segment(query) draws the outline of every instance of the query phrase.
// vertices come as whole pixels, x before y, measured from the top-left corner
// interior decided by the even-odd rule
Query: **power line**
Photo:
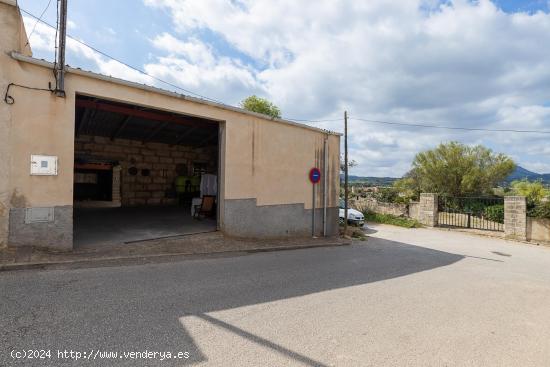
[[[351,120],[361,121],[365,122],[381,124],[402,126],[413,127],[428,128],[441,129],[452,130],[473,131],[496,132],[528,133],[545,134],[550,134],[550,131],[540,130],[529,130],[507,129],[499,129],[477,128],[458,127],[448,126],[433,124],[417,123],[411,122],[398,122],[375,120],[360,118],[350,117]]]
[[[112,56],[68,34],[67,37],[84,46],[105,57],[115,61],[127,67],[151,78],[174,88],[210,101],[225,105],[226,103],[194,92],[159,78],[151,75],[144,71]],[[324,119],[320,120],[310,119],[301,119],[285,118],[288,120],[298,122],[309,122],[313,123],[342,121],[342,118],[336,119]],[[21,11],[37,20],[37,23],[40,22],[56,30],[59,28],[52,25],[24,9],[20,8]],[[57,41],[57,35],[56,37],[56,43]]]
[[[143,70],[133,66],[110,55],[74,37],[67,33],[67,37],[84,46],[105,57],[115,61],[131,69],[149,77],[157,81],[165,84],[177,89],[185,92],[199,97],[203,99],[222,104],[226,103],[213,99],[192,91],[179,86],[149,74]],[[36,19],[40,22],[54,29],[58,29],[56,27],[43,20],[31,13],[22,8],[20,8],[22,12]]]
[[[354,120],[372,123],[401,126],[440,129],[450,130],[473,131],[498,132],[529,133],[546,134],[550,134],[550,131],[538,130],[497,129],[477,128],[456,127],[433,124],[406,122],[399,122],[376,120],[361,118],[349,117],[350,120]],[[105,57],[115,61],[131,69],[149,77],[157,81],[174,88],[199,97],[203,99],[221,104],[225,104],[224,102],[208,97],[184,88],[172,83],[151,75],[144,71],[110,55],[68,34],[67,37],[84,46]],[[49,0],[48,4],[39,17],[22,8],[19,10],[37,20],[28,38],[30,38],[35,30],[38,23],[42,23],[57,31],[58,28],[41,19],[49,7],[52,0]],[[333,122],[343,121],[341,118],[335,119],[323,119],[319,120],[309,119],[301,119],[287,118],[288,120],[298,122],[309,122],[314,123]]]
[[[37,19],[30,33],[26,43],[25,46],[29,45],[30,39],[32,36],[36,28],[38,23],[42,20],[42,18],[49,7],[52,1],[53,0],[49,0],[46,6],[38,18],[34,17]]]

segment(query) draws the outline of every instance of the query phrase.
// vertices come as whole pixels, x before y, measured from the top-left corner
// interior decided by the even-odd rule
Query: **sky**
[[[149,74],[142,74],[95,52],[72,40],[68,40],[67,63],[80,68],[173,90],[156,79],[162,79],[193,93],[232,105],[253,94],[267,98],[280,107],[284,118],[298,120],[316,127],[342,132],[344,110],[349,112],[349,156],[359,164],[349,172],[355,175],[400,177],[407,172],[416,153],[450,141],[483,145],[512,157],[519,165],[539,173],[550,173],[550,135],[538,133],[512,133],[431,129],[366,122],[357,119],[493,129],[550,130],[550,0],[370,0],[366,1],[346,0],[138,0],[96,1],[69,0],[68,34]],[[53,30],[23,13],[34,57],[53,60]],[[49,0],[18,0],[21,9],[38,16],[46,9]],[[56,23],[56,0],[52,0],[42,19],[51,24]]]

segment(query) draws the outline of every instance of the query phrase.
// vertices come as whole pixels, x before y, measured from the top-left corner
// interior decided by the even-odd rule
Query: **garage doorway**
[[[217,227],[219,154],[219,122],[193,116],[189,116],[86,96],[77,95],[75,117],[74,192],[74,216],[73,220],[74,248],[80,248],[138,242],[215,231]]]

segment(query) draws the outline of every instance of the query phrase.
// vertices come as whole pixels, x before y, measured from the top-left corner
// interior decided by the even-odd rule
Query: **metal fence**
[[[504,231],[504,199],[501,197],[462,197],[440,196],[438,206],[439,226],[471,228],[474,229],[496,231]]]

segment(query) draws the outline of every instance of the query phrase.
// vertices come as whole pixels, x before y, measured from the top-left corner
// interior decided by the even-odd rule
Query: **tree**
[[[359,164],[354,160],[348,160],[348,169],[350,169],[357,166]],[[345,171],[345,163],[343,157],[340,157],[340,169],[343,174]]]
[[[515,163],[505,155],[495,153],[491,150],[480,145],[474,146],[469,146],[456,142],[451,142],[446,144],[440,144],[437,148],[419,153],[414,158],[411,169],[404,178],[396,183],[396,187],[406,190],[412,190],[417,197],[421,192],[430,192],[444,195],[459,196],[490,195],[495,187],[514,171]]]
[[[545,197],[550,197],[550,190],[546,189],[541,181],[530,182],[526,179],[523,180],[513,181],[511,185],[514,195],[522,196],[526,197],[527,202],[529,206],[533,206],[538,204],[542,202]]]
[[[248,97],[241,102],[241,107],[246,110],[270,116],[274,118],[281,118],[281,112],[279,108],[275,105],[266,99],[253,95]]]

